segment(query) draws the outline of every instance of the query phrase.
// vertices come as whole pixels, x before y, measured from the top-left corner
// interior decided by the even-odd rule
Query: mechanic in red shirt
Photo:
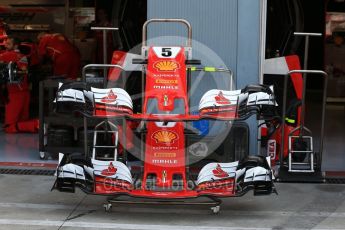
[[[23,79],[20,83],[7,83],[8,96],[8,100],[5,106],[5,114],[4,129],[6,133],[29,132],[37,132],[39,127],[39,123],[37,119],[29,120],[29,111],[30,95],[28,81],[26,74]],[[5,42],[6,51],[0,54],[0,62],[7,63],[11,62],[15,62],[20,70],[27,70],[28,63],[27,59],[24,55],[20,53],[18,49],[18,42],[15,38],[8,37]]]
[[[80,54],[78,49],[71,43],[68,40],[64,35],[56,33],[55,34],[41,33],[37,36],[39,42],[38,49],[38,54],[41,58],[45,56],[49,57],[53,63],[53,74],[56,76],[65,76],[68,78],[74,79],[78,78],[80,70]]]
[[[8,27],[6,23],[1,20],[3,19],[0,19],[0,52],[1,54],[4,50],[5,43],[7,36],[7,35],[6,31]]]

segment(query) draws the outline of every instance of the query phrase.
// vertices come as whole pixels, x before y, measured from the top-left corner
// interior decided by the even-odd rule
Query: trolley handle
[[[181,23],[186,25],[188,30],[188,35],[187,46],[190,47],[192,46],[192,29],[191,25],[187,20],[181,19],[149,19],[151,20],[147,20],[143,25],[142,40],[142,45],[143,47],[147,45],[147,28],[148,24],[152,23],[153,22],[174,22]]]
[[[86,70],[89,69],[102,69],[102,68],[106,69],[113,68],[117,68],[123,70],[124,70],[122,66],[113,64],[87,64],[89,65],[85,65],[82,69],[82,79],[85,83],[86,77]],[[106,81],[106,79],[103,80]]]

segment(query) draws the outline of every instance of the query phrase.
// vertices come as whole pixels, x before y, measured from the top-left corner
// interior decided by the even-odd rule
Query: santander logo
[[[101,102],[105,103],[109,103],[114,102],[116,101],[117,97],[113,92],[114,91],[110,90],[107,96],[106,96],[101,99]]]
[[[216,96],[215,97],[216,103],[224,105],[230,105],[231,103],[229,99],[228,99],[224,96],[222,91],[219,91],[218,95]]]
[[[212,171],[215,177],[222,178],[224,178],[229,177],[228,173],[223,170],[219,164],[217,164],[217,167]]]
[[[111,176],[115,175],[116,171],[117,173],[117,168],[114,167],[111,161],[107,169],[102,170],[101,175],[106,176]]]

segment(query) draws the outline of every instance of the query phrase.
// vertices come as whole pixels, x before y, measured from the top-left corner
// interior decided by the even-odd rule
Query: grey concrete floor
[[[173,229],[185,230],[194,229],[326,229],[345,229],[345,185],[321,184],[285,184],[281,183],[275,184],[280,195],[262,196],[254,197],[251,192],[240,198],[230,198],[223,201],[220,213],[216,215],[212,214],[209,208],[197,206],[178,206],[120,205],[113,207],[112,212],[106,213],[102,206],[107,198],[99,196],[86,195],[79,191],[75,194],[61,193],[55,191],[49,192],[55,178],[47,176],[7,175],[0,174],[0,229],[137,229],[153,230],[164,229],[168,230]]]

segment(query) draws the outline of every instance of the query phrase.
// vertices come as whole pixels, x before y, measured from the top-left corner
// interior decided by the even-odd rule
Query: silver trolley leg
[[[108,202],[109,203],[103,204],[103,209],[104,207],[105,212],[111,212],[112,208],[112,204]]]

